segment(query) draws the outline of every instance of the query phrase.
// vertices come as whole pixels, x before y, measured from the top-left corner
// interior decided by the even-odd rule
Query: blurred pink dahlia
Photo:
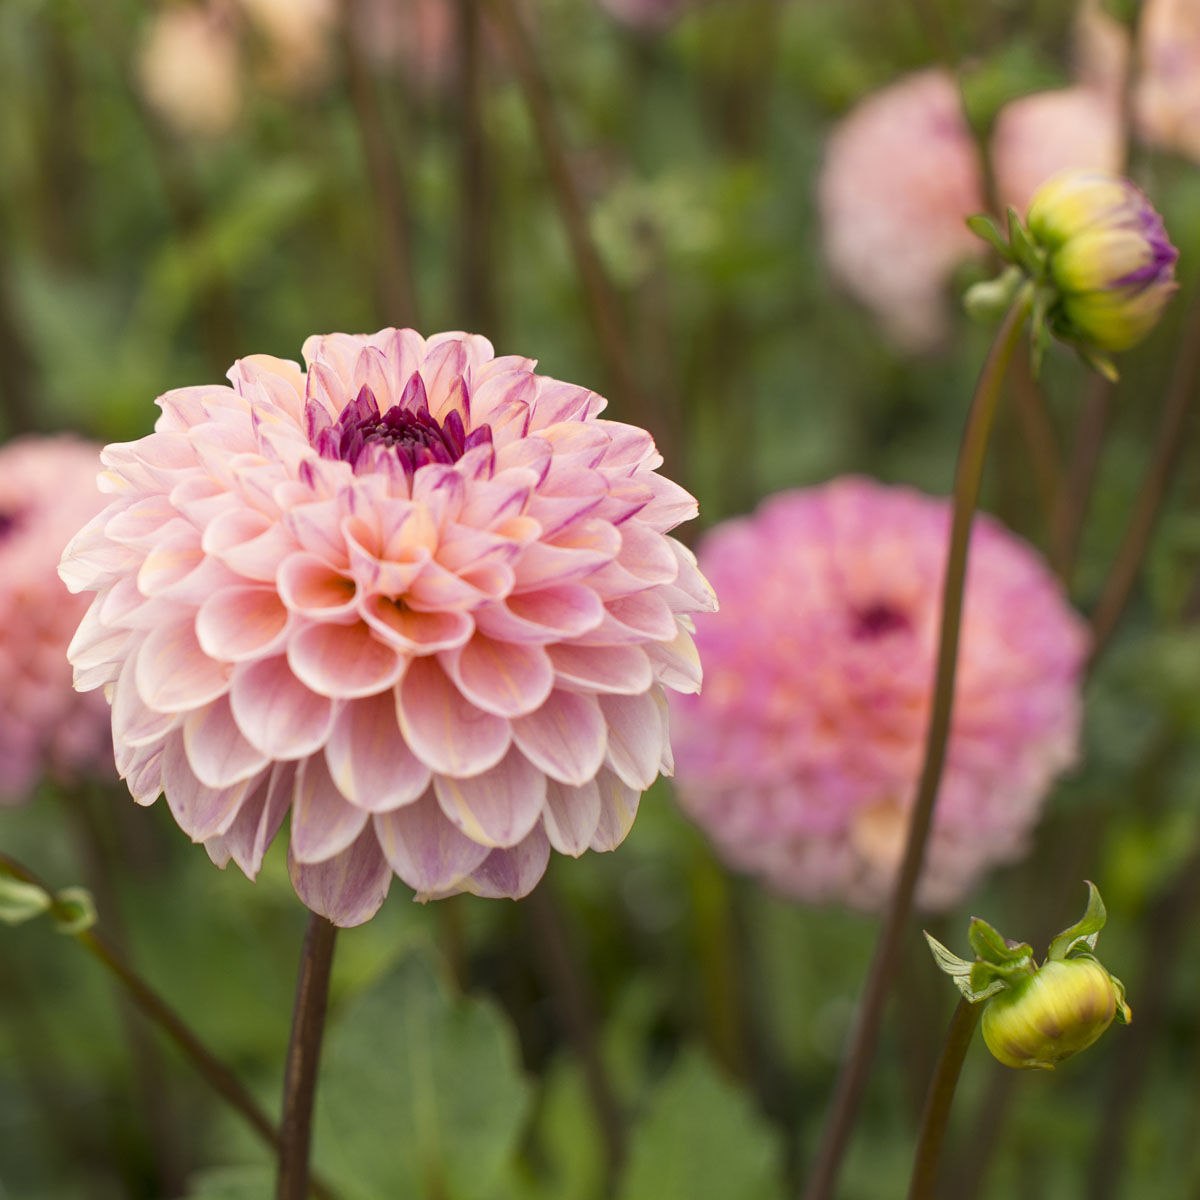
[[[80,696],[73,690],[66,649],[88,603],[69,594],[55,571],[63,549],[76,530],[106,503],[95,484],[100,448],[68,436],[23,438],[0,448],[0,681],[0,806],[25,800],[40,776],[47,772],[61,778],[112,770],[112,745],[107,709],[101,697]]]
[[[98,592],[70,648],[78,687],[109,689],[118,767],[138,803],[151,804],[162,790],[178,823],[222,867],[231,857],[251,878],[289,810],[291,879],[305,904],[342,926],[367,920],[385,899],[393,871],[423,899],[467,891],[486,896],[522,896],[541,878],[551,847],[569,855],[614,848],[629,831],[643,790],[671,764],[663,689],[696,690],[701,677],[688,614],[715,606],[693,557],[666,532],[697,511],[690,495],[655,472],[662,461],[644,430],[597,418],[606,401],[586,389],[537,375],[529,358],[497,357],[484,337],[386,330],[374,335],[313,337],[303,346],[308,368],[262,355],[239,360],[229,374],[233,385],[169,391],[152,435],[104,450],[102,484],[113,501],[69,546],[61,570],[72,589]]]
[[[950,513],[949,502],[851,477],[816,488],[781,493],[765,502],[754,515],[718,526],[703,542],[699,559],[722,598],[721,614],[699,620],[696,639],[706,670],[705,694],[673,702],[680,804],[704,827],[730,863],[760,875],[781,892],[807,900],[838,899],[869,908],[886,898],[900,860],[924,749]],[[947,764],[918,896],[925,908],[950,907],[963,896],[987,867],[1021,854],[1049,785],[1075,758],[1081,713],[1080,674],[1087,645],[1085,627],[1033,551],[986,516],[978,517],[972,537],[953,722]]]

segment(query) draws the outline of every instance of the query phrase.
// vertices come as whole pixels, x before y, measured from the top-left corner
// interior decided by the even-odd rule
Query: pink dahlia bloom
[[[70,587],[98,592],[70,648],[78,688],[109,688],[118,767],[138,802],[149,805],[162,790],[179,825],[222,866],[231,858],[251,877],[289,811],[291,879],[305,904],[341,925],[359,924],[378,910],[395,872],[423,899],[465,891],[487,896],[522,896],[541,878],[551,847],[570,855],[616,847],[631,827],[643,789],[671,765],[663,687],[694,691],[701,678],[688,614],[715,606],[692,556],[666,532],[696,512],[693,498],[656,472],[661,460],[648,433],[598,417],[606,402],[589,390],[537,375],[529,358],[497,357],[483,337],[387,330],[374,335],[313,337],[303,347],[309,370],[263,355],[240,360],[229,373],[233,385],[167,392],[151,436],[104,450],[102,483],[113,501],[69,546],[61,570]]]
[[[705,694],[673,703],[681,803],[734,865],[759,874],[781,892],[807,900],[837,899],[865,907],[877,907],[889,892],[902,852],[924,750],[950,514],[948,501],[849,477],[818,488],[781,493],[765,502],[754,515],[718,526],[703,542],[699,561],[723,599],[721,614],[699,620],[696,639],[706,670]],[[1022,854],[1050,782],[1075,759],[1081,712],[1079,681],[1088,637],[1035,552],[983,515],[973,531],[952,734],[918,900],[929,909],[954,905],[990,865]]]
[[[1200,160],[1200,6],[1193,0],[1145,0],[1141,12],[1138,43],[1140,71],[1135,96],[1135,114],[1139,133],[1148,143],[1178,152],[1194,160]]]
[[[112,746],[107,709],[101,696],[79,696],[73,689],[65,650],[88,604],[84,598],[70,596],[55,571],[63,549],[80,524],[92,518],[106,502],[94,484],[100,449],[69,436],[20,439],[0,449],[0,680],[0,805],[21,802],[44,772],[66,779],[81,774],[112,772]]]

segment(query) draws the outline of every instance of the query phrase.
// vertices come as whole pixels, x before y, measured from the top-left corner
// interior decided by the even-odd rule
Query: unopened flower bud
[[[1046,278],[1058,293],[1049,314],[1056,333],[1103,351],[1121,351],[1131,347],[1148,335],[1177,286],[1173,273],[1178,253],[1168,238],[1161,218],[1141,191],[1125,179],[1097,171],[1075,170],[1056,175],[1037,190],[1028,209],[1027,224],[1033,243],[1046,253]]]
[[[1065,960],[1050,960],[1031,975],[1010,985],[987,1001],[982,1017],[982,1033],[987,1046],[999,1061],[1010,1067],[1052,1069],[1055,1064],[1091,1046],[1111,1024],[1119,1006],[1124,1005],[1108,972],[1094,959],[1084,957]]]

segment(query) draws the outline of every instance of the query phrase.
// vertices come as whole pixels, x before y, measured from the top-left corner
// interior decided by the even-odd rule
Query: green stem
[[[996,336],[975,388],[959,453],[953,503],[953,516],[943,590],[941,627],[925,753],[901,868],[865,983],[859,1017],[836,1086],[826,1130],[805,1193],[806,1200],[831,1200],[864,1091],[901,943],[910,912],[934,813],[950,730],[971,524],[978,499],[988,442],[1006,371],[1018,344],[1032,303],[1028,286],[1019,293]]]
[[[285,1076],[276,1200],[305,1200],[309,1190],[310,1157],[312,1117],[337,928],[324,917],[313,912],[306,932],[299,971]]]
[[[953,1098],[967,1050],[981,1015],[982,1005],[969,1003],[964,999],[960,1000],[952,1019],[926,1099],[907,1200],[932,1200],[941,1151]]]
[[[278,1152],[281,1135],[265,1112],[232,1071],[213,1054],[161,996],[142,979],[106,935],[97,926],[71,935],[121,983],[132,1001],[182,1053],[201,1076],[239,1114],[268,1146]],[[53,898],[48,915],[57,920],[69,920],[74,914],[34,872],[7,855],[0,853],[0,873],[42,889]],[[337,1200],[336,1195],[325,1183],[313,1180],[310,1191],[319,1200]]]

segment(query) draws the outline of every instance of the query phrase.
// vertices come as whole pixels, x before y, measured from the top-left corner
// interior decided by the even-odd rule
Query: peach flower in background
[[[328,78],[337,50],[339,13],[337,0],[236,0],[252,25],[265,42],[264,81],[267,85],[286,91],[305,90],[318,86]]]
[[[781,493],[765,501],[753,516],[723,523],[704,538],[698,558],[722,600],[721,613],[697,619],[696,641],[705,665],[705,691],[672,701],[680,805],[703,827],[725,859],[791,897],[877,908],[889,893],[902,853],[923,755],[938,634],[950,508],[948,501],[853,477],[818,487]],[[917,898],[928,909],[959,903],[989,867],[1022,855],[1052,781],[1075,760],[1081,716],[1080,676],[1087,647],[1086,626],[1068,606],[1055,579],[1032,549],[984,515],[973,527],[953,722],[946,769]]]
[[[181,5],[164,8],[150,17],[138,58],[137,73],[146,102],[164,121],[182,133],[215,137],[233,128],[242,102],[237,34],[230,16],[219,6]]]
[[[340,925],[360,924],[382,904],[394,871],[423,899],[464,892],[521,897],[544,873],[551,847],[571,856],[618,846],[633,822],[642,791],[671,766],[664,688],[696,690],[701,679],[689,614],[716,606],[691,554],[666,532],[697,511],[693,497],[655,472],[662,460],[644,430],[598,418],[606,402],[589,390],[537,375],[529,358],[497,357],[483,337],[387,330],[374,335],[313,337],[303,347],[309,370],[264,355],[240,360],[229,373],[233,384],[169,391],[151,436],[103,451],[110,505],[69,546],[61,570],[72,589],[98,592],[70,648],[78,688],[109,690],[118,768],[138,803],[151,804],[162,790],[176,822],[222,866],[231,858],[252,878],[288,812],[291,878],[304,903]]]
[[[1149,143],[1200,160],[1200,4],[1193,0],[1143,0],[1138,42],[1140,70],[1135,93],[1135,117],[1139,135]]]
[[[817,194],[827,260],[836,281],[874,312],[889,335],[901,346],[918,352],[934,347],[947,331],[946,287],[958,266],[981,252],[980,242],[964,225],[965,218],[984,209],[982,164],[963,114],[956,81],[947,70],[931,69],[908,76],[861,101],[837,126],[829,138]]]
[[[696,7],[697,0],[599,0],[602,8],[619,21],[636,28],[648,31],[664,29],[681,16],[687,9]]]
[[[107,502],[96,486],[100,448],[67,436],[41,438],[25,437],[0,448],[0,679],[0,806],[25,800],[40,777],[47,773],[65,780],[81,774],[112,774],[113,751],[107,708],[101,696],[79,696],[73,689],[65,650],[88,604],[84,598],[70,595],[55,570],[63,549],[81,523],[91,519]]]

